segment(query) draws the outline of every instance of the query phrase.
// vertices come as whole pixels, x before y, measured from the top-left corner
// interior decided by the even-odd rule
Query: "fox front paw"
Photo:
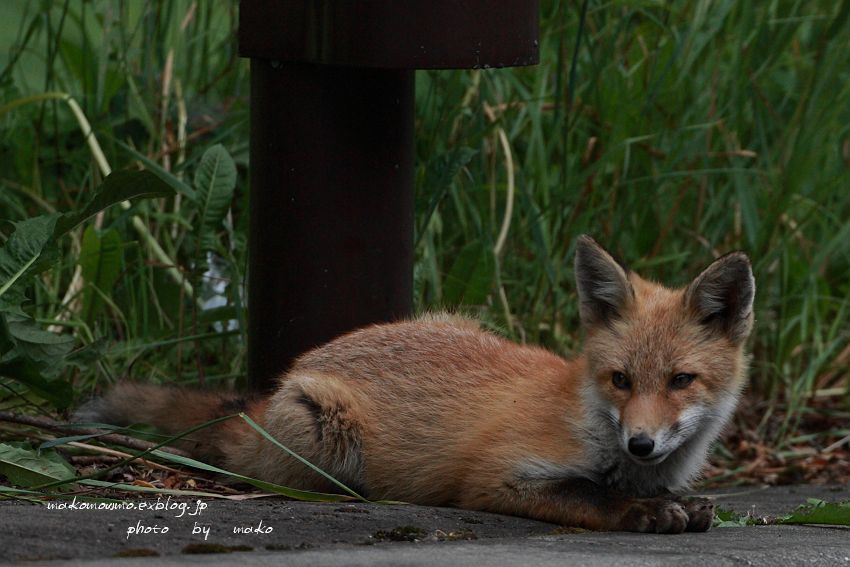
[[[674,534],[681,533],[689,527],[689,516],[684,505],[676,500],[659,498],[636,500],[629,506],[621,521],[619,528],[624,531],[629,531],[647,533],[655,533]]]
[[[686,527],[686,531],[693,532],[703,532],[707,531],[711,528],[714,517],[714,504],[711,500],[704,498],[682,498],[677,501],[683,506],[688,517],[688,522]]]

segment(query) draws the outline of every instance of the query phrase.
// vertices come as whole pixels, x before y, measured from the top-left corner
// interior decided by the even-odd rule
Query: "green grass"
[[[513,337],[571,354],[580,344],[571,258],[575,236],[585,231],[629,261],[637,271],[672,284],[684,284],[718,254],[741,248],[753,257],[758,287],[751,387],[774,443],[793,436],[815,390],[831,389],[847,408],[850,354],[850,2],[736,2],[721,0],[667,3],[647,1],[593,2],[571,2],[541,2],[541,65],[522,69],[418,72],[417,78],[417,198],[415,296],[418,309],[464,305]],[[219,227],[215,247],[226,279],[227,307],[200,312],[169,269],[175,267],[202,297],[211,292],[202,276],[207,260],[192,228],[198,217],[186,198],[155,199],[107,211],[100,232],[119,253],[120,266],[109,289],[79,290],[80,302],[62,305],[84,245],[81,228],[61,241],[57,266],[30,285],[27,313],[43,325],[58,323],[96,354],[55,370],[54,379],[72,382],[74,398],[86,396],[97,384],[124,375],[159,381],[243,383],[245,342],[243,331],[215,333],[213,323],[245,318],[237,289],[246,269],[248,65],[236,56],[236,3],[200,2],[190,16],[190,0],[156,2],[7,2],[0,29],[0,106],[49,92],[70,93],[79,103],[112,170],[125,168],[143,158],[191,186],[203,152],[218,142],[233,156],[238,173],[228,221]],[[47,212],[77,210],[87,203],[104,175],[73,112],[59,99],[23,104],[0,114],[0,220],[17,221]],[[45,403],[18,381],[2,378],[2,405],[33,411]],[[177,266],[168,266],[152,253],[133,216]],[[12,226],[0,224],[0,242],[8,237]],[[778,431],[767,416],[782,414]]]

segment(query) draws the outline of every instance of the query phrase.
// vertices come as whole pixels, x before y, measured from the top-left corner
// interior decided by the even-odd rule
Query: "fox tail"
[[[104,396],[87,402],[73,416],[74,421],[105,423],[116,425],[148,424],[167,434],[176,434],[218,418],[242,412],[256,414],[257,403],[234,395],[170,386],[161,386],[128,382],[121,382],[110,389]],[[232,418],[192,433],[174,443],[176,447],[183,449],[195,457],[215,462],[222,462],[235,448],[240,446],[251,432],[251,427],[240,418]]]

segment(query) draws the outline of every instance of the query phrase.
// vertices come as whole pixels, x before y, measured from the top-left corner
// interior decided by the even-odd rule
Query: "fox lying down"
[[[736,252],[717,259],[684,289],[668,289],[637,276],[586,235],[578,239],[575,264],[581,319],[587,333],[584,353],[570,361],[537,347],[515,344],[481,329],[475,322],[443,315],[359,329],[301,356],[281,379],[276,394],[250,403],[218,394],[129,383],[120,384],[82,411],[81,417],[120,424],[144,422],[174,433],[242,408],[283,444],[369,498],[497,512],[591,529],[668,533],[709,530],[714,510],[709,499],[674,496],[700,474],[708,449],[733,412],[744,383],[747,366],[744,344],[753,324],[754,281],[748,257]],[[262,438],[242,420],[230,420],[197,433],[183,447],[236,472],[301,489],[333,491],[331,483]]]

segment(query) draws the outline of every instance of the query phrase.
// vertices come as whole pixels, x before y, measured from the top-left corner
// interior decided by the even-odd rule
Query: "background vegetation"
[[[586,231],[630,261],[634,268],[664,282],[683,284],[715,256],[734,249],[745,249],[756,263],[758,324],[752,341],[753,363],[749,428],[776,447],[793,446],[802,436],[828,445],[848,433],[850,360],[850,2],[618,1],[542,1],[540,66],[522,69],[419,72],[417,76],[417,168],[416,301],[419,308],[466,305],[511,336],[569,354],[578,348],[576,301],[570,260],[575,235]],[[176,196],[137,200],[129,207],[115,206],[62,235],[50,226],[35,261],[0,298],[0,402],[3,408],[42,413],[69,407],[100,385],[126,375],[158,381],[240,383],[244,378],[245,326],[240,284],[246,268],[248,65],[236,52],[237,2],[12,0],[0,12],[0,152],[0,241],[10,255],[17,222],[43,215],[80,212],[91,200],[107,171],[144,165],[177,191]],[[800,428],[814,414],[831,419],[815,433]],[[216,215],[206,217],[202,197],[218,199]],[[224,178],[203,173],[212,161],[228,170]]]

